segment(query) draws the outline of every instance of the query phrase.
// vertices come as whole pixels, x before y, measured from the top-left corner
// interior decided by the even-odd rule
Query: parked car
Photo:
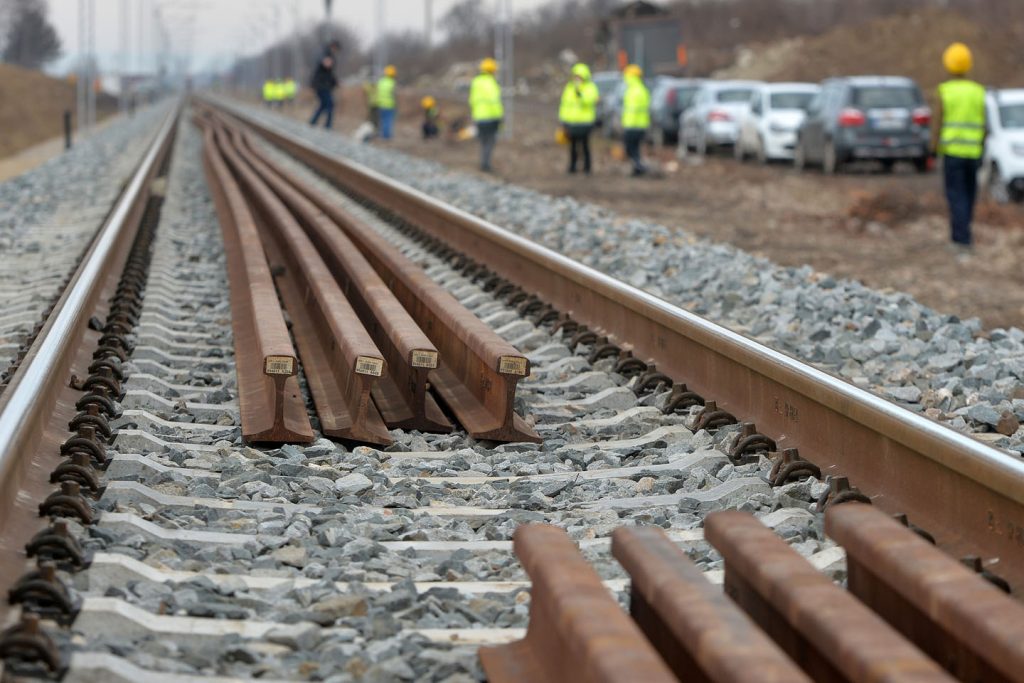
[[[813,101],[799,130],[794,159],[795,166],[800,169],[819,164],[827,174],[837,173],[847,163],[855,161],[880,161],[885,171],[891,171],[897,161],[910,161],[921,174],[928,170],[928,151],[932,111],[927,107],[917,84],[911,79],[900,77],[862,76],[830,79],[823,82],[821,93]]]
[[[739,122],[747,114],[754,91],[763,83],[752,81],[737,81],[705,81],[694,96],[693,104],[682,114],[680,123],[681,131],[680,146],[703,155],[717,147],[732,146],[737,140],[739,133]]]
[[[655,143],[661,146],[672,145],[676,144],[678,139],[680,115],[691,105],[693,98],[703,81],[698,79],[662,78],[657,84],[651,94],[651,105],[652,131]]]
[[[990,192],[997,201],[1004,202],[1009,201],[1024,202],[1024,89],[991,91],[987,99],[988,132],[983,173]]]
[[[612,96],[618,86],[622,81],[621,73],[617,71],[601,71],[593,74],[592,79],[597,86],[601,97],[598,106],[596,121],[596,126],[600,127],[604,124],[606,117],[605,113],[610,105]]]
[[[749,110],[741,123],[739,137],[734,149],[737,159],[742,161],[751,155],[763,164],[775,160],[792,160],[794,153],[798,130],[803,121],[808,107],[820,90],[820,86],[808,83],[779,83],[763,85],[755,90]]]

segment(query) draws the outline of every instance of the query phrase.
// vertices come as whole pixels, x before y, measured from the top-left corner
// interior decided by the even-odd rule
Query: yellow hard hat
[[[434,107],[436,103],[436,99],[431,96],[424,96],[421,101],[421,108],[428,109]]]
[[[634,77],[638,78],[642,77],[643,73],[642,68],[635,64],[630,64],[625,68],[623,73],[625,77]]]
[[[489,57],[482,60],[480,64],[480,71],[492,74],[498,72],[498,63],[492,58]]]
[[[963,43],[957,42],[949,46],[945,51],[943,57],[943,63],[947,71],[954,75],[962,75],[967,73],[973,68],[973,57],[969,48]]]
[[[396,69],[394,65],[387,65],[384,69],[384,76],[393,77],[397,74]]]

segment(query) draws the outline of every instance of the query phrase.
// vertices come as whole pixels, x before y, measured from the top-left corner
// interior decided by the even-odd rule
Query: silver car
[[[749,110],[753,94],[763,83],[755,81],[724,80],[720,81],[706,81],[695,94],[693,104],[681,115],[680,124],[681,135],[679,144],[681,151],[693,150],[702,156],[719,147],[730,147],[735,144],[739,136],[740,124]]]

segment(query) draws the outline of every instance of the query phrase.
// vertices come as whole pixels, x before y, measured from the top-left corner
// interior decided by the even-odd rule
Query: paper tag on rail
[[[438,364],[437,360],[438,355],[435,351],[419,350],[413,350],[411,353],[411,366],[419,368],[427,368],[431,369],[436,368]]]
[[[264,373],[268,375],[291,375],[295,374],[295,358],[287,356],[267,356],[265,359]]]
[[[499,373],[504,374],[510,374],[524,376],[527,374],[527,365],[528,361],[525,357],[515,356],[502,356],[499,360]]]
[[[375,358],[361,356],[356,358],[355,371],[358,374],[377,376],[381,376],[383,371],[383,360]]]

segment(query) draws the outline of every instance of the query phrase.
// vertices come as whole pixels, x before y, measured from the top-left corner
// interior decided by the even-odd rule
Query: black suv
[[[826,173],[836,173],[848,162],[869,160],[880,161],[888,172],[897,161],[911,161],[919,172],[927,172],[928,164],[931,111],[924,102],[920,89],[912,79],[898,77],[862,76],[830,79],[822,82],[822,91],[811,104],[798,134],[795,155],[795,167],[802,169],[813,164],[820,165]]]

